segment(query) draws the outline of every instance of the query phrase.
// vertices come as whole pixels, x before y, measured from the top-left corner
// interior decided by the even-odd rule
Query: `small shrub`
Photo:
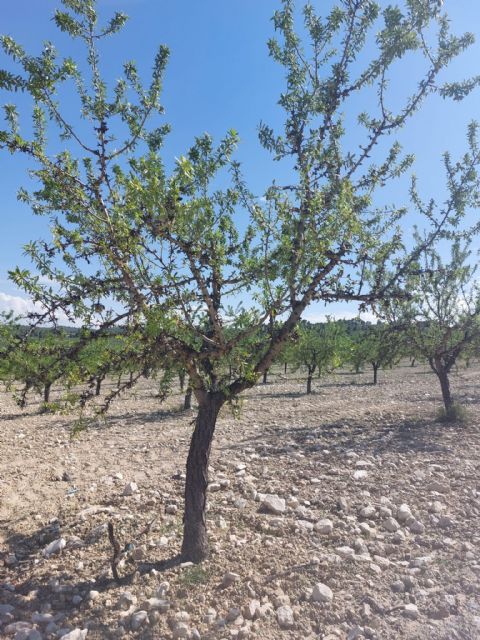
[[[191,585],[204,584],[208,581],[210,576],[208,571],[204,567],[200,565],[196,565],[186,569],[180,574],[179,581],[185,585]]]
[[[466,421],[467,417],[467,412],[464,406],[454,403],[447,412],[443,406],[439,412],[438,421],[448,423],[456,423],[454,422],[462,423]]]

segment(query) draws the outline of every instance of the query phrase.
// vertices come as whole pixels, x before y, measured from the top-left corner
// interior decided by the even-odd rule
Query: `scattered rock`
[[[399,523],[392,517],[388,517],[383,523],[383,527],[386,531],[391,532],[393,533],[397,531],[400,527]]]
[[[285,499],[279,497],[278,495],[269,494],[265,495],[261,503],[261,511],[263,512],[270,513],[275,515],[279,515],[283,514],[286,510],[286,503]]]
[[[397,511],[396,518],[398,522],[403,523],[407,521],[408,519],[412,517],[412,514],[410,508],[407,504],[401,504]]]
[[[138,487],[136,483],[134,482],[130,482],[125,485],[122,496],[130,496],[137,492],[138,492]]]
[[[136,612],[131,616],[131,622],[130,622],[132,630],[138,630],[142,626],[149,623],[148,614],[146,610],[140,610]]]
[[[328,535],[332,533],[333,529],[333,524],[331,520],[329,519],[322,519],[318,521],[317,521],[314,526],[314,530],[318,533],[322,535]]]
[[[294,615],[293,611],[290,606],[282,606],[277,609],[276,614],[278,623],[281,629],[289,629],[293,628],[295,623],[294,619]]]
[[[419,613],[417,605],[412,603],[409,603],[405,605],[403,612],[404,616],[410,619],[417,619],[419,615]]]
[[[331,602],[333,599],[333,593],[331,589],[326,585],[322,583],[318,583],[314,585],[311,596],[312,601],[316,602],[325,603]]]
[[[62,636],[61,635],[62,640],[83,640],[87,637],[88,631],[88,629],[84,629],[76,628],[71,631]]]
[[[51,555],[59,553],[65,548],[66,542],[65,538],[60,538],[53,541],[45,547],[42,553],[48,559]]]
[[[228,587],[235,583],[240,581],[240,575],[236,573],[232,572],[228,572],[224,574],[221,584],[221,587],[224,588]]]

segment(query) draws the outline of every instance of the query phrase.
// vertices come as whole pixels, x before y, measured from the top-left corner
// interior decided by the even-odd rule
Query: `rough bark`
[[[208,477],[208,465],[211,446],[218,414],[225,401],[225,396],[219,392],[197,394],[199,407],[194,430],[191,440],[186,469],[184,528],[184,533],[182,547],[182,555],[185,560],[195,562],[200,562],[208,556],[209,550],[206,523],[206,508]]]
[[[44,401],[45,404],[49,402],[50,397],[51,385],[52,387],[51,383],[49,383],[44,386],[44,391],[43,395]]]
[[[268,373],[268,369],[266,369],[263,374],[263,384],[267,384]]]
[[[449,415],[453,406],[453,399],[451,394],[448,373],[444,367],[436,365],[436,372],[440,383],[445,410],[447,416]]]
[[[184,404],[183,406],[184,410],[190,410],[192,405],[192,388],[189,386],[186,391],[184,399]]]
[[[378,368],[379,368],[378,364],[372,363],[373,371],[373,385],[377,385],[378,379]]]
[[[180,371],[178,375],[179,379],[180,391],[182,392],[184,391],[185,379],[186,375],[184,371]]]
[[[430,356],[429,361],[431,368],[435,373],[439,379],[446,416],[448,417],[454,404],[450,389],[450,387],[448,375],[450,368],[443,363],[440,357],[431,358]]]
[[[96,380],[95,396],[99,396],[101,391],[102,378],[101,377],[97,377]]]
[[[308,378],[307,379],[307,390],[306,392],[308,395],[312,393],[312,375],[309,374]]]

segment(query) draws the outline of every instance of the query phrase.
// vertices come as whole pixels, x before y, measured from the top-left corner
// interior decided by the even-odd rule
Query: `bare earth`
[[[0,394],[0,636],[38,640],[42,638],[94,638],[209,638],[308,639],[399,639],[474,640],[480,637],[480,370],[476,367],[452,375],[452,387],[469,415],[463,425],[449,426],[434,421],[440,405],[438,382],[422,367],[401,367],[381,373],[377,389],[368,383],[371,376],[345,373],[315,383],[315,395],[303,396],[304,384],[278,375],[244,395],[240,419],[235,419],[226,407],[220,418],[213,452],[208,518],[212,547],[212,557],[200,566],[168,566],[181,547],[183,469],[194,413],[178,411],[179,393],[160,406],[150,380],[114,405],[106,423],[70,438],[75,416],[38,414],[38,404],[21,411],[6,393]],[[112,552],[106,529],[110,519],[122,546],[133,543],[126,562],[120,566],[123,584],[113,582],[110,567]],[[286,511],[278,515],[261,512],[261,494],[276,494],[287,501]],[[321,582],[333,591],[332,601],[312,602],[312,588]],[[60,553],[44,554],[48,543],[63,538],[67,545]],[[139,485],[130,497],[121,494],[129,481]],[[311,527],[326,518],[330,525]],[[238,574],[224,580],[226,572]]]

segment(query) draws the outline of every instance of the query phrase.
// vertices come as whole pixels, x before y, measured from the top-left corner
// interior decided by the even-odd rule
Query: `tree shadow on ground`
[[[236,444],[224,447],[224,449],[242,449],[246,447],[252,447],[269,456],[284,455],[295,451],[306,455],[318,453],[323,450],[339,454],[352,451],[360,455],[371,455],[375,456],[394,452],[410,454],[421,452],[447,452],[451,450],[442,441],[447,430],[458,430],[458,425],[447,425],[434,422],[430,419],[408,419],[384,425],[367,425],[363,422],[350,420],[348,424],[343,421],[338,421],[314,427],[274,427],[253,438],[247,438]]]
[[[23,598],[27,595],[29,599],[28,607],[30,611],[41,611],[43,606],[48,602],[51,606],[51,612],[54,616],[58,626],[72,628],[78,627],[78,614],[82,615],[90,632],[101,638],[118,637],[109,620],[103,620],[96,611],[92,617],[92,603],[87,596],[92,589],[105,594],[118,588],[127,588],[133,585],[139,574],[143,575],[154,569],[160,573],[177,566],[181,563],[181,558],[175,557],[161,562],[137,566],[136,571],[126,575],[117,582],[112,578],[103,578],[96,580],[94,584],[89,580],[67,581],[62,580],[62,588],[60,593],[54,583],[58,582],[58,571],[44,573],[41,577],[35,576],[16,583],[15,592],[10,602],[16,608],[25,608]],[[158,631],[154,627],[142,627],[141,638],[151,640],[158,639]],[[73,595],[82,595],[82,602],[75,606],[72,601]],[[81,629],[86,625],[80,623]],[[126,622],[129,616],[125,617]]]

